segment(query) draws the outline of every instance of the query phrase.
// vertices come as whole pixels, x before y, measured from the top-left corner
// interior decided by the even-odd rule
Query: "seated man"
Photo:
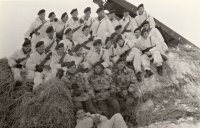
[[[138,28],[137,27],[134,31],[134,33],[130,33],[127,37],[126,39],[128,40],[132,40],[133,42],[137,42],[137,41],[140,37],[140,29]]]
[[[111,94],[114,94],[116,90],[116,87],[114,81],[113,81],[111,76],[108,75],[103,72],[104,67],[101,62],[97,62],[94,66],[94,71],[93,75],[89,77],[89,81],[92,85],[94,89],[95,94],[95,98],[96,98],[99,109],[101,110],[103,115],[108,116],[112,115],[111,114],[109,108],[110,107],[112,107],[115,114],[120,112],[120,107],[118,101],[112,97],[111,98]]]
[[[93,44],[94,48],[90,50],[90,51],[87,55],[85,59],[85,63],[84,61],[80,66],[84,69],[87,69],[92,72],[90,73],[91,75],[93,70],[92,69],[94,64],[100,61],[104,67],[105,68],[104,71],[105,72],[110,75],[111,75],[111,71],[108,68],[110,65],[109,55],[107,51],[106,50],[102,48],[102,43],[101,39],[96,39],[98,40],[95,40]]]
[[[160,44],[156,38],[152,36],[149,36],[148,31],[147,29],[143,28],[141,32],[141,36],[142,36],[138,42],[136,43],[136,47],[140,49],[143,53],[141,60],[142,60],[142,65],[144,69],[146,72],[146,77],[148,77],[152,75],[153,73],[151,71],[150,66],[150,62],[151,58],[153,59],[153,63],[156,65],[158,74],[162,76],[163,70],[162,66],[163,60],[167,60],[166,56],[160,45]]]
[[[65,51],[69,50],[67,51],[72,52],[73,48],[77,45],[77,41],[76,43],[72,38],[73,38],[73,33],[71,28],[69,28],[65,30],[64,34],[66,38],[60,41],[59,43],[63,43],[64,45],[64,47]]]
[[[50,66],[52,71],[51,72],[51,77],[56,77],[56,75],[59,69],[61,69],[65,72],[67,71],[67,67],[69,63],[68,62],[68,56],[67,52],[64,52],[64,45],[63,43],[59,43],[59,45],[58,43],[55,49],[55,51],[52,55],[50,62]]]
[[[90,29],[88,25],[85,25],[82,29],[83,34],[82,35],[78,37],[77,42],[78,43],[83,45],[83,52],[89,52],[89,50],[93,48],[93,46],[94,36],[90,36],[89,31],[90,33]]]
[[[23,80],[22,75],[21,77],[21,72],[24,67],[25,69],[25,66],[26,62],[30,55],[31,51],[31,44],[30,40],[25,40],[25,41],[22,46],[22,48],[17,50],[9,57],[8,62],[9,66],[10,66],[12,71],[14,75],[14,81],[18,82],[15,84],[19,83],[20,85]]]
[[[71,61],[70,65],[68,65],[68,70],[66,74],[61,79],[66,85],[67,86],[70,91],[71,89],[72,95],[72,100],[76,108],[84,108],[89,112],[93,114],[97,112],[96,111],[92,103],[93,100],[94,102],[94,98],[95,98],[93,90],[90,84],[87,79],[86,75],[82,73],[78,72],[77,71],[75,63],[75,61]]]
[[[110,38],[111,37],[107,37],[105,43],[106,46],[105,47],[109,54],[110,62],[110,66],[113,66],[113,63],[114,65],[119,58],[119,56],[116,50],[112,44],[112,42]]]
[[[127,62],[129,66],[134,66],[134,67],[136,74],[137,79],[140,83],[142,81],[141,74],[141,57],[142,53],[141,52],[138,48],[134,47],[135,45],[135,43],[133,41],[124,39],[120,36],[118,36],[116,42],[117,40],[117,45],[116,50],[121,57],[125,57],[126,58],[126,62]]]
[[[41,84],[45,79],[45,81],[49,79],[50,77],[50,66],[46,64],[50,63],[48,62],[50,59],[51,54],[46,55],[44,51],[45,50],[44,47],[44,42],[42,41],[40,41],[35,45],[36,51],[32,52],[30,55],[30,56],[27,61],[26,66],[28,74],[27,73],[27,78],[31,80],[34,79],[33,81],[34,83],[33,90],[35,90],[37,86]]]
[[[119,21],[115,19],[116,15],[115,14],[115,10],[111,10],[108,15],[109,18],[113,26],[114,29],[117,25],[119,25]]]
[[[144,9],[144,5],[142,4],[140,4],[137,8],[137,16],[135,18],[136,22],[139,28],[140,26],[141,28],[141,25],[145,20],[150,22],[150,26],[151,28],[155,28],[156,25],[153,17],[147,13]]]
[[[75,115],[77,119],[77,124],[75,128],[127,128],[126,124],[122,116],[118,113],[113,116],[112,117],[110,120],[106,119],[108,118],[102,115],[96,114],[85,113],[84,109],[82,109],[80,108],[75,111]]]
[[[121,103],[121,107],[125,109],[125,114],[124,114],[127,119],[128,120],[132,123],[136,123],[135,120],[135,118],[131,119],[131,117],[136,117],[136,114],[134,108],[136,104],[137,100],[136,101],[137,95],[135,94],[138,90],[137,89],[138,83],[137,85],[137,81],[135,77],[134,71],[126,67],[124,60],[120,58],[117,62],[117,71],[113,73],[112,77],[113,79],[116,83],[117,88],[118,92],[116,94],[116,99]]]
[[[168,49],[168,47],[164,41],[164,39],[160,32],[157,28],[150,28],[150,26],[149,21],[147,21],[143,23],[142,26],[144,28],[146,28],[149,34],[149,36],[153,36],[156,37],[160,44],[163,51],[167,51]]]

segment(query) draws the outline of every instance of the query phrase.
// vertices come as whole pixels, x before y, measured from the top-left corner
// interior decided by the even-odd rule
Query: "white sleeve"
[[[27,32],[25,33],[24,38],[29,38],[31,33],[33,32],[36,27],[35,24],[36,24],[35,21],[33,21],[30,26]]]

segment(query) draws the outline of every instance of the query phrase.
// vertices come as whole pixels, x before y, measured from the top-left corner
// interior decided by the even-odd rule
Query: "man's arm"
[[[9,66],[12,67],[13,67],[17,64],[16,61],[18,57],[18,52],[16,51],[9,57],[8,62]]]
[[[34,30],[36,28],[35,23],[36,25],[36,21],[33,21],[30,26],[27,32],[25,33],[24,38],[28,38],[29,40],[30,35]]]
[[[133,20],[132,18],[130,25],[131,23],[131,32],[134,32],[135,29],[138,28],[137,22],[136,21],[134,17]]]

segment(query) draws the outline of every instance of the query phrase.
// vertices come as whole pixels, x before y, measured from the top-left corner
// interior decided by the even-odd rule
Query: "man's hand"
[[[42,72],[43,70],[43,66],[39,65],[35,65],[37,66],[35,67],[37,72]]]
[[[93,120],[94,125],[97,126],[100,122],[101,124],[100,120],[100,117],[96,115],[95,116]]]
[[[88,38],[89,41],[93,41],[95,36],[92,36]]]
[[[65,62],[61,63],[61,66],[64,67],[68,66],[69,62]]]
[[[148,51],[149,52],[145,52],[146,55],[149,56],[152,54]]]
[[[52,52],[49,52],[46,58],[48,60],[51,58]]]

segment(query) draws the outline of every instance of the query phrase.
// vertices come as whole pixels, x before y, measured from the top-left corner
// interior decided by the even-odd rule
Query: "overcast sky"
[[[1,15],[0,22],[0,58],[7,56],[8,57],[17,49],[21,48],[21,45],[23,42],[24,33],[26,32],[31,23],[36,19],[38,11],[41,9],[46,9],[46,20],[48,15],[53,10],[56,14],[57,18],[60,18],[62,13],[66,11],[69,15],[70,11],[74,8],[78,8],[79,16],[83,16],[83,10],[87,7],[92,7],[92,16],[97,16],[95,12],[98,6],[92,2],[94,0],[36,0],[32,0],[20,1],[16,0],[10,1],[0,1],[0,17]],[[143,3],[147,12],[174,30],[193,43],[200,47],[200,0],[127,0],[136,6],[137,6],[141,3]]]

